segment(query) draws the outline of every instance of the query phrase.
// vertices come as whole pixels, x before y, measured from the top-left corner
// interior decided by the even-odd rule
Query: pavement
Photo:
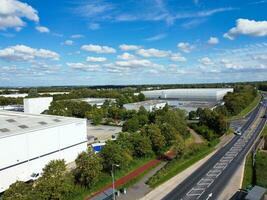
[[[246,154],[249,150],[258,136],[264,125],[267,120],[260,118],[263,112],[266,112],[266,108],[262,108],[264,107],[260,105],[249,115],[248,119],[242,128],[242,136],[235,136],[228,144],[223,147],[218,151],[209,159],[186,179],[181,183],[177,182],[173,184],[177,186],[167,195],[163,198],[153,198],[156,199],[172,200],[183,199],[217,199],[229,181],[243,161]]]
[[[146,183],[150,177],[151,177],[167,163],[165,162],[163,162],[159,164],[159,165],[149,172],[140,180],[135,184],[129,188],[127,190],[127,194],[125,195],[121,195],[115,199],[119,200],[136,200],[141,198],[151,191],[152,190]]]

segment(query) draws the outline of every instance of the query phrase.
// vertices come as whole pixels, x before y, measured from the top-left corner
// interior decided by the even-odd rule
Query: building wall
[[[160,90],[146,91],[142,91],[146,98],[151,99],[175,99],[184,101],[188,100],[189,101],[217,101],[222,99],[224,95],[228,92],[232,92],[234,90],[230,88],[231,89],[226,88],[218,89],[210,88],[212,89],[176,89]]]
[[[124,104],[123,107],[127,110],[134,110],[139,111],[140,107],[143,106],[146,110],[151,112],[152,111],[154,110],[152,109],[159,109],[163,108],[166,104],[166,102],[160,102],[162,103],[148,104],[144,103],[143,105],[139,103],[134,103]]]
[[[53,97],[40,97],[38,98],[26,98],[22,101],[24,101],[24,111],[25,113],[36,114],[40,114],[44,111],[48,109],[50,105],[53,100]]]
[[[57,159],[64,159],[68,163],[73,162],[79,153],[87,149],[87,139],[86,120],[82,120],[81,122],[78,122],[35,131],[0,139],[0,160],[0,192],[2,192],[8,188],[10,184],[14,183],[16,180],[27,181],[32,179],[31,175],[34,173],[37,174],[41,174],[43,168],[49,161]]]

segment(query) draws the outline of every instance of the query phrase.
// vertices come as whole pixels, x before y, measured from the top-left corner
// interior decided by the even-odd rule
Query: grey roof
[[[73,123],[80,122],[84,121],[86,119],[80,119],[68,117],[64,117],[51,115],[33,114],[24,113],[20,112],[2,111],[0,111],[0,138],[9,137],[15,135],[42,129],[44,129],[61,125]]]
[[[248,195],[244,198],[247,200],[261,200],[263,197],[266,191],[266,189],[262,187],[258,186],[254,186],[251,191],[249,191]]]
[[[167,103],[166,99],[165,101],[163,100],[147,100],[145,101],[138,102],[132,103],[124,104],[124,106],[130,105],[141,106],[152,106],[163,103]]]

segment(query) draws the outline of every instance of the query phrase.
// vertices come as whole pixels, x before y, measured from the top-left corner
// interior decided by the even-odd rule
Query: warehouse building
[[[92,106],[95,106],[99,108],[99,107],[103,106],[103,104],[107,101],[109,101],[113,103],[117,100],[110,98],[82,98],[80,99],[74,99],[72,100],[78,101],[82,101],[87,103]]]
[[[146,98],[151,99],[172,99],[184,101],[218,101],[222,100],[225,95],[229,92],[233,92],[233,88],[190,88],[186,89],[172,89],[160,90],[142,91]]]
[[[24,105],[24,111],[25,113],[36,114],[40,114],[44,112],[46,110],[48,110],[50,105],[53,100],[53,97],[38,97],[34,98],[25,98],[23,99]]]
[[[155,109],[162,109],[167,103],[166,101],[154,100],[149,100],[147,101],[143,101],[134,103],[124,104],[123,107],[127,110],[135,110],[137,111],[141,108],[139,107],[144,107],[146,110],[150,112],[154,110]]]
[[[87,140],[86,119],[81,119],[55,116],[30,114],[6,111],[0,111],[0,182],[0,192],[5,191],[13,183],[17,180],[24,181],[34,180],[41,174],[44,167],[49,161],[57,159],[64,159],[68,163],[73,162],[79,153],[87,149]]]

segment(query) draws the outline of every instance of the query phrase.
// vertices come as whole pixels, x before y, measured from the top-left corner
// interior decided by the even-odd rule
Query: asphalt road
[[[176,200],[180,199],[187,200],[203,199],[208,200],[216,199],[220,193],[224,188],[238,167],[253,144],[255,140],[264,126],[267,118],[261,118],[259,124],[254,130],[250,131],[250,127],[253,123],[261,109],[264,109],[266,114],[266,99],[265,102],[264,106],[260,104],[256,107],[254,111],[250,113],[246,122],[242,128],[242,136],[235,136],[228,144],[223,147],[218,151],[204,164],[200,167],[185,180],[166,196],[162,199],[167,200]]]

